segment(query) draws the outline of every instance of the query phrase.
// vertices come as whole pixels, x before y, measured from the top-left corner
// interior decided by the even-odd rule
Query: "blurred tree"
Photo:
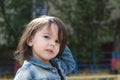
[[[0,25],[4,27],[5,28],[3,32],[5,31],[5,37],[7,41],[7,46],[15,48],[17,46],[19,38],[23,30],[25,24],[30,20],[42,14],[54,15],[59,17],[66,23],[68,31],[68,41],[69,45],[74,52],[82,52],[84,56],[85,55],[87,55],[83,53],[88,53],[88,55],[90,55],[89,52],[95,51],[99,51],[101,45],[107,42],[109,42],[113,41],[113,37],[117,34],[119,29],[116,27],[116,31],[115,32],[115,27],[110,27],[113,25],[113,24],[107,25],[110,23],[107,21],[110,16],[110,14],[109,10],[116,8],[116,9],[118,8],[111,6],[108,11],[108,8],[106,8],[106,5],[108,5],[108,1],[113,1],[111,0],[103,0],[99,1],[95,0],[85,0],[81,1],[77,0],[71,1],[73,0],[63,0],[65,1],[57,0],[32,0],[28,1],[22,0],[0,0],[0,21],[1,19],[5,22],[0,22]],[[114,25],[115,26],[117,21],[119,20],[114,20]],[[113,3],[115,2],[112,2],[109,4]],[[117,39],[115,36],[115,40]]]
[[[109,0],[108,6],[108,10],[109,8],[111,12],[110,16],[109,21],[111,24],[111,28],[113,29],[114,33],[114,51],[116,52],[120,52],[120,7],[119,3],[120,5],[120,0]]]
[[[56,13],[51,13],[54,12],[50,9],[49,8],[50,15],[55,15],[61,18],[62,18],[62,20],[68,24],[67,26],[69,34],[68,33],[69,44],[72,50],[76,52],[80,52],[84,53],[81,55],[86,56],[86,55],[88,56],[90,55],[89,52],[98,51],[100,50],[100,46],[105,43],[108,42],[113,41],[113,33],[109,27],[107,21],[108,18],[110,13],[109,12],[107,8],[106,9],[106,5],[108,1],[109,0],[99,0],[101,1],[95,0],[81,0],[83,1],[77,0],[63,0],[65,1],[57,0],[52,0],[47,2],[50,7],[52,5],[54,10],[56,10]],[[77,55],[79,55],[78,53]]]
[[[13,54],[12,54],[16,47],[18,43],[19,37],[21,34],[23,30],[24,26],[31,18],[31,14],[32,10],[31,11],[32,5],[31,6],[32,2],[31,1],[19,0],[0,0],[0,18],[2,21],[0,23],[0,30],[2,30],[2,33],[0,35],[3,35],[4,36],[5,44],[1,45],[0,46],[0,51],[2,54],[1,53],[0,63],[0,67],[2,67],[2,69],[4,69],[4,67],[9,66],[9,68],[5,68],[5,70],[6,72],[7,70],[9,71],[13,70],[14,66],[13,68],[14,65]],[[10,73],[13,74],[13,72]],[[3,71],[4,73],[4,70],[1,71]]]
[[[36,17],[46,13],[44,7],[44,1],[40,0],[32,0],[28,1],[24,0],[0,0],[0,19],[1,17],[4,21],[3,24],[5,25],[1,25],[5,28],[5,38],[7,41],[7,46],[9,47],[16,48],[16,47],[18,43],[19,38],[23,31],[23,29],[25,25],[26,24],[32,19]]]
[[[0,36],[2,35],[4,36],[4,40],[2,41],[6,40],[5,43],[5,44],[0,45],[0,52],[2,53],[1,56],[0,61],[0,65],[8,64],[7,58],[11,59],[11,56],[13,59],[13,54],[12,54],[13,52],[16,48],[20,37],[23,31],[24,26],[32,19],[36,17],[42,15],[40,14],[45,14],[44,6],[43,5],[41,9],[41,4],[42,6],[43,2],[42,0],[29,0],[31,1],[25,0],[0,0],[0,29],[1,33]]]
[[[31,11],[32,5],[31,7],[32,2],[31,1],[19,0],[21,1],[15,0],[1,0],[0,4],[1,12],[2,16],[1,16],[4,20],[4,26],[2,27],[5,27],[5,38],[7,41],[7,46],[10,47],[15,48],[18,42],[19,38],[19,37],[21,34],[19,33],[22,33],[23,25],[28,22],[31,18],[31,13],[32,9]]]

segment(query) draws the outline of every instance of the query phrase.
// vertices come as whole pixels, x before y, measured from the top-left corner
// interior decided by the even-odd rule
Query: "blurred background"
[[[83,74],[87,75],[88,74],[101,74],[105,73],[110,74],[115,74],[117,69],[118,71],[120,68],[119,69],[120,64],[117,64],[116,61],[120,62],[119,61],[120,55],[120,6],[120,0],[0,0],[0,77],[7,76],[14,76],[17,69],[18,69],[18,65],[16,63],[14,59],[14,55],[13,54],[16,48],[21,35],[26,24],[33,19],[40,16],[41,15],[47,15],[59,17],[65,24],[68,32],[68,45],[72,52],[76,62],[76,67],[74,71],[67,75],[72,75],[77,74],[75,75]],[[116,70],[116,66],[113,66],[114,64],[118,66]],[[112,64],[113,59],[115,59],[113,62]]]

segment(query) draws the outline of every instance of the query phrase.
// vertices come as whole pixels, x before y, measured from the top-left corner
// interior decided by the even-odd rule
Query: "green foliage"
[[[2,16],[1,16],[4,20],[5,33],[5,37],[7,41],[7,46],[12,47],[16,47],[19,39],[19,37],[21,34],[23,30],[24,25],[31,19],[31,7],[32,9],[31,3],[32,5],[31,1],[21,0],[17,1],[19,0],[4,0],[1,6],[0,7],[1,7],[1,11],[0,14],[2,14]]]
[[[1,12],[0,13],[0,17],[4,19],[4,23],[0,22],[0,25],[4,27],[6,31],[5,32],[6,36],[5,37],[7,41],[7,46],[12,47],[16,47],[18,43],[19,39],[19,38],[21,35],[25,24],[33,18],[32,15],[32,14],[39,6],[44,4],[44,1],[46,2],[48,7],[47,9],[49,9],[48,12],[48,14],[51,9],[52,6],[54,9],[52,15],[59,17],[66,23],[68,32],[68,44],[70,48],[71,48],[73,52],[82,52],[83,56],[87,54],[88,56],[94,51],[100,51],[100,46],[105,43],[108,42],[112,41],[114,39],[112,39],[114,31],[112,31],[106,23],[110,13],[107,9],[106,6],[108,0],[99,0],[101,1],[95,0],[81,0],[83,1],[77,0],[63,0],[65,1],[58,0],[35,0],[36,2],[34,6],[33,4],[33,0],[28,1],[26,0],[1,0],[0,3]],[[36,14],[36,16],[39,16],[41,14]],[[50,8],[49,5],[49,4],[52,4]],[[76,55],[80,55],[78,54],[73,54]]]
[[[100,49],[101,45],[107,42],[109,42],[113,40],[113,31],[112,31],[108,28],[110,27],[106,25],[107,21],[108,18],[110,14],[106,7],[107,1],[109,0],[99,0],[101,1],[95,0],[81,0],[83,1],[77,0],[73,0],[75,1],[69,0],[64,0],[62,3],[61,0],[55,0],[57,1],[51,0],[53,1],[47,1],[50,3],[54,6],[54,9],[59,13],[55,14],[53,14],[61,18],[67,24],[69,24],[67,28],[68,30],[68,43],[73,52],[82,52],[83,56],[86,55],[86,56],[90,56],[91,52],[96,51],[100,51]],[[76,55],[80,55],[78,54],[73,54]],[[108,36],[108,40],[107,38]],[[53,3],[55,4],[52,4]]]

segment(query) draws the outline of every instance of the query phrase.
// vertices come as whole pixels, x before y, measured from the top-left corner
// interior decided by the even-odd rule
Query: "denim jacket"
[[[51,60],[51,62],[52,66],[51,66],[40,61],[32,57],[31,56],[30,60],[27,61],[25,60],[21,68],[18,69],[20,70],[18,70],[14,79],[15,80],[66,80],[66,73],[70,73],[74,68],[75,66],[75,62],[72,55],[71,56],[71,52],[68,47],[66,47],[62,55],[58,58],[58,57]]]

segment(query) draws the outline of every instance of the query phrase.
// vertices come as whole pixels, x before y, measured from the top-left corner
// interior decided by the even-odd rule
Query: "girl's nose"
[[[51,40],[50,45],[54,47],[55,45],[55,41],[53,40]]]

